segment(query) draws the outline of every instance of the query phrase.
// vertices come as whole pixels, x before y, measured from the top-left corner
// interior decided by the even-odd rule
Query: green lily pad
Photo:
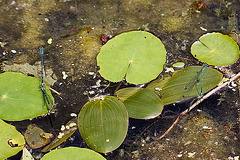
[[[202,67],[200,66],[190,66],[192,67],[187,67],[183,69],[176,72],[169,81],[168,81],[160,92],[162,101],[164,105],[170,104],[178,101],[182,101],[188,99],[199,96],[201,92],[201,74],[202,73],[198,74]],[[204,70],[203,74],[202,83],[202,92],[205,93],[213,88],[217,85],[218,85],[221,80],[223,75],[218,71],[214,69],[208,67]],[[196,77],[195,81],[192,80]]]
[[[239,56],[239,48],[236,42],[230,37],[226,35],[224,35],[220,33],[208,33],[206,34],[205,34],[199,38],[199,41],[194,42],[192,46],[191,47],[191,52],[194,57],[201,61],[210,65],[217,65],[219,66],[230,65],[234,63],[238,60]]]
[[[86,148],[72,147],[65,147],[67,148],[63,148],[55,150],[54,150],[44,155],[41,160],[68,160],[66,159],[73,160],[106,160],[103,156],[98,153]]]
[[[10,72],[7,72],[0,74],[0,87],[1,85],[0,94],[0,118],[10,121],[19,121],[21,120],[33,118],[47,113],[48,112],[47,103],[44,101],[42,92],[39,87],[41,83],[40,82],[40,81],[33,77],[27,76],[24,75],[20,73]],[[54,99],[49,89],[46,86],[46,91],[49,96],[48,98],[52,100],[54,104]]]
[[[24,138],[21,133],[20,133],[16,130],[14,126],[11,125],[6,123],[2,120],[0,119],[0,155],[0,159],[5,159],[12,156],[16,154],[24,148],[25,142]]]
[[[151,90],[155,92],[158,96],[160,96],[160,92],[164,86],[171,78],[172,77],[166,76],[162,78],[159,78],[149,83],[146,88]]]
[[[80,133],[82,137],[88,146],[94,150],[98,152],[105,153],[113,151],[121,145],[126,136],[128,128],[128,116],[127,111],[123,103],[115,97],[111,96],[107,96],[100,99],[96,99],[92,101],[85,104],[81,110],[78,116],[78,124]]]
[[[116,93],[116,94],[120,100],[121,99],[126,107],[129,115],[129,117],[139,119],[151,119],[156,117],[160,115],[163,109],[163,104],[160,98],[152,91],[148,89],[143,88],[129,87],[130,88],[126,88],[118,90]]]
[[[156,37],[149,32],[139,31],[132,31],[130,32],[123,33],[117,36],[110,40],[102,47],[100,52],[97,58],[97,64],[100,68],[99,72],[101,76],[110,81],[114,82],[118,82],[125,78],[127,82],[134,84],[142,84],[150,81],[157,77],[161,73],[163,69],[163,65],[166,59],[166,51],[161,41]]]

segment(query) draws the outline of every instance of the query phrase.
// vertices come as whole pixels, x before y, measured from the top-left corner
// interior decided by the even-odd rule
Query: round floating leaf
[[[96,151],[103,153],[111,152],[120,146],[125,138],[127,133],[128,125],[128,116],[127,111],[123,103],[115,97],[111,96],[107,96],[102,99],[96,99],[92,101],[85,104],[81,110],[78,116],[78,124],[80,132],[82,137],[89,147]]]
[[[10,121],[18,121],[35,117],[48,113],[47,104],[44,100],[44,98],[42,92],[39,87],[40,86],[40,82],[36,78],[28,76],[26,76],[20,73],[10,72],[6,72],[1,74],[0,75],[0,87],[1,85],[0,92],[0,118]],[[50,91],[46,87],[46,92],[49,96],[48,99],[54,101],[54,98],[52,96]]]
[[[161,41],[156,37],[150,33],[142,31],[133,31],[131,32],[123,33],[117,36],[110,40],[102,47],[97,59],[98,66],[100,67],[100,74],[106,79],[113,82],[118,82],[122,80],[126,76],[127,82],[134,84],[142,84],[150,81],[155,78],[161,73],[163,69],[163,65],[166,59],[166,51]]]
[[[142,119],[149,119],[154,118],[161,114],[161,113],[163,109],[163,104],[160,98],[152,91],[148,89],[139,88],[133,87],[128,88],[121,89],[115,93],[123,102],[126,107],[129,115],[129,117],[133,118]]]
[[[68,160],[66,159],[73,160],[106,160],[103,156],[98,153],[93,151],[89,149],[84,148],[72,147],[65,147],[67,148],[63,148],[55,150],[54,150],[44,155],[41,160]]]
[[[190,66],[192,67],[187,67],[183,69],[176,72],[172,77],[166,84],[160,92],[162,101],[164,105],[170,104],[178,101],[182,101],[188,99],[198,96],[201,92],[201,75],[202,75],[201,71],[202,67],[200,66]],[[213,88],[221,81],[222,77],[222,73],[214,69],[208,67],[203,71],[202,86],[202,92],[205,93]]]
[[[199,38],[199,41],[194,42],[192,46],[191,47],[191,52],[194,57],[201,61],[210,65],[217,65],[221,66],[226,65],[230,65],[234,63],[238,60],[239,56],[239,48],[236,42],[230,37],[226,35],[224,35],[220,33],[209,33],[205,34]]]
[[[24,137],[16,130],[14,126],[11,125],[6,123],[2,120],[0,119],[0,155],[0,159],[5,159],[12,156],[16,154],[23,149],[23,148],[25,144]]]

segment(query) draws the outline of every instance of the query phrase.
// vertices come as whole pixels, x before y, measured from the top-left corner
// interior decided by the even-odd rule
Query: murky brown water
[[[88,0],[83,1],[77,0],[68,1],[60,0],[50,0],[32,1],[20,0],[14,1],[0,0],[0,40],[1,44],[0,51],[1,62],[6,60],[8,64],[23,64],[28,63],[32,65],[40,61],[39,46],[45,46],[45,69],[52,69],[55,76],[48,75],[57,81],[52,87],[61,93],[61,97],[54,95],[57,105],[58,113],[54,119],[54,127],[50,125],[48,118],[38,118],[31,121],[15,122],[16,127],[23,131],[31,123],[35,123],[46,131],[53,132],[70,119],[70,112],[78,113],[83,105],[88,101],[88,97],[82,93],[86,91],[91,91],[90,87],[102,78],[98,76],[94,78],[88,72],[97,72],[96,57],[102,45],[101,34],[114,36],[125,31],[138,30],[149,31],[162,40],[168,53],[166,66],[170,67],[174,62],[183,61],[186,65],[199,64],[190,54],[190,47],[193,42],[204,33],[215,31],[226,33],[239,43],[240,4],[238,0],[227,1],[221,0],[207,0],[201,1],[187,0],[183,1],[179,0],[134,0],[99,0],[95,2]],[[212,99],[205,102],[201,112],[193,112],[182,120],[166,138],[160,141],[156,140],[169,126],[173,120],[149,120],[145,125],[130,131],[124,144],[117,150],[107,156],[108,159],[187,159],[192,156],[193,159],[223,159],[240,155],[238,134],[238,109],[239,97],[238,92],[227,90],[224,95],[224,101],[220,103],[218,99]],[[240,68],[235,63],[233,72],[237,72]],[[50,38],[54,39],[52,44],[46,44]],[[133,120],[132,126],[142,122]],[[212,128],[211,132],[203,128],[205,126]],[[67,79],[63,79],[64,74],[68,75]],[[211,101],[218,101],[218,105]],[[10,52],[15,49],[17,53]],[[84,145],[81,141],[79,146]],[[75,134],[77,140],[79,135]],[[232,128],[229,131],[226,127]]]

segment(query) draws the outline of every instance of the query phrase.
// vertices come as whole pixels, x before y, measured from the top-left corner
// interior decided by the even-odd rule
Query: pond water
[[[83,105],[88,101],[88,95],[92,97],[100,92],[101,88],[90,87],[99,82],[103,85],[108,83],[97,73],[96,57],[102,46],[102,35],[114,36],[126,31],[141,30],[150,32],[161,39],[167,50],[167,61],[165,65],[165,70],[177,62],[184,62],[186,66],[195,65],[200,65],[200,62],[193,58],[190,52],[190,45],[204,33],[216,31],[229,35],[239,44],[240,6],[240,0],[206,0],[202,1],[188,0],[147,0],[100,0],[96,1],[86,0],[42,0],[38,1],[16,0],[0,0],[0,45],[0,58],[2,65],[1,71],[12,70],[39,77],[40,73],[40,55],[38,47],[45,46],[44,63],[47,77],[45,80],[47,84],[60,93],[60,95],[54,94],[57,112],[51,114],[52,120],[52,126],[49,120],[49,116],[18,122],[10,122],[23,133],[29,124],[36,124],[47,132],[55,133],[73,117],[69,114],[74,113],[78,114]],[[151,120],[138,120],[130,119],[129,130],[127,137],[121,146],[116,150],[104,156],[108,159],[198,159],[229,159],[240,156],[239,143],[239,92],[237,86],[235,90],[226,88],[202,103],[199,107],[183,117],[167,136],[160,140],[158,139],[171,125],[178,114],[189,106],[190,102],[179,103],[165,107],[162,117]],[[72,146],[87,147],[77,131],[71,138],[61,145],[61,147]],[[239,62],[224,70],[235,73],[239,70]],[[32,154],[38,159],[43,155],[39,150],[33,150]],[[38,72],[34,73],[27,63],[38,68]],[[14,69],[14,64],[22,66]],[[165,72],[161,74],[169,74]]]

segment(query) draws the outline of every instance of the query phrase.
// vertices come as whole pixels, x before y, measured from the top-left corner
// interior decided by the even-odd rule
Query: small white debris
[[[52,38],[49,38],[47,42],[48,44],[52,44],[53,40]]]
[[[202,110],[198,109],[197,108],[197,112],[202,112]]]
[[[104,100],[104,95],[102,95],[100,96],[99,97],[100,100]]]
[[[197,152],[191,152],[193,153],[188,153],[188,158],[192,158],[196,153]]]
[[[208,129],[208,126],[203,126],[203,129]]]
[[[182,154],[178,154],[177,157],[180,158],[182,157]]]
[[[232,87],[236,87],[237,85],[237,84],[233,82],[235,81],[231,81],[231,85]]]
[[[63,131],[65,130],[65,126],[63,125],[62,125],[60,130]]]
[[[94,94],[96,92],[94,91],[89,91],[89,94]]]
[[[64,133],[60,132],[58,136],[59,140],[60,139],[64,136]]]
[[[10,5],[13,5],[17,2],[14,1],[12,1]]]
[[[17,51],[15,50],[11,50],[12,53],[17,53]]]
[[[233,157],[229,156],[231,157],[226,158],[229,160],[234,160]]]
[[[154,137],[157,137],[157,133],[155,129],[154,133]]]
[[[48,18],[44,18],[45,21],[48,22],[49,22],[49,19]]]
[[[96,82],[96,86],[99,87],[100,87],[101,80],[100,79]]]
[[[107,139],[106,138],[106,142],[109,142],[111,140]]]
[[[202,12],[198,10],[194,11],[197,13],[201,13]]]
[[[212,130],[212,127],[204,126],[203,125],[203,129]]]
[[[171,66],[170,68],[166,68],[166,71],[164,72],[174,72],[174,70]]]
[[[63,77],[63,79],[66,79],[68,76],[65,71],[62,71]]]
[[[201,30],[206,31],[208,30],[202,27],[200,27]]]
[[[157,88],[159,87],[155,88],[155,91],[161,91],[163,89],[161,88]]]
[[[67,125],[66,128],[67,130],[70,129],[70,126]]]
[[[96,74],[94,73],[96,72],[90,72],[87,74],[92,75]]]
[[[73,127],[77,125],[76,123],[71,123],[70,122],[69,127]]]
[[[71,113],[70,116],[73,117],[77,117],[77,114],[75,113]]]

